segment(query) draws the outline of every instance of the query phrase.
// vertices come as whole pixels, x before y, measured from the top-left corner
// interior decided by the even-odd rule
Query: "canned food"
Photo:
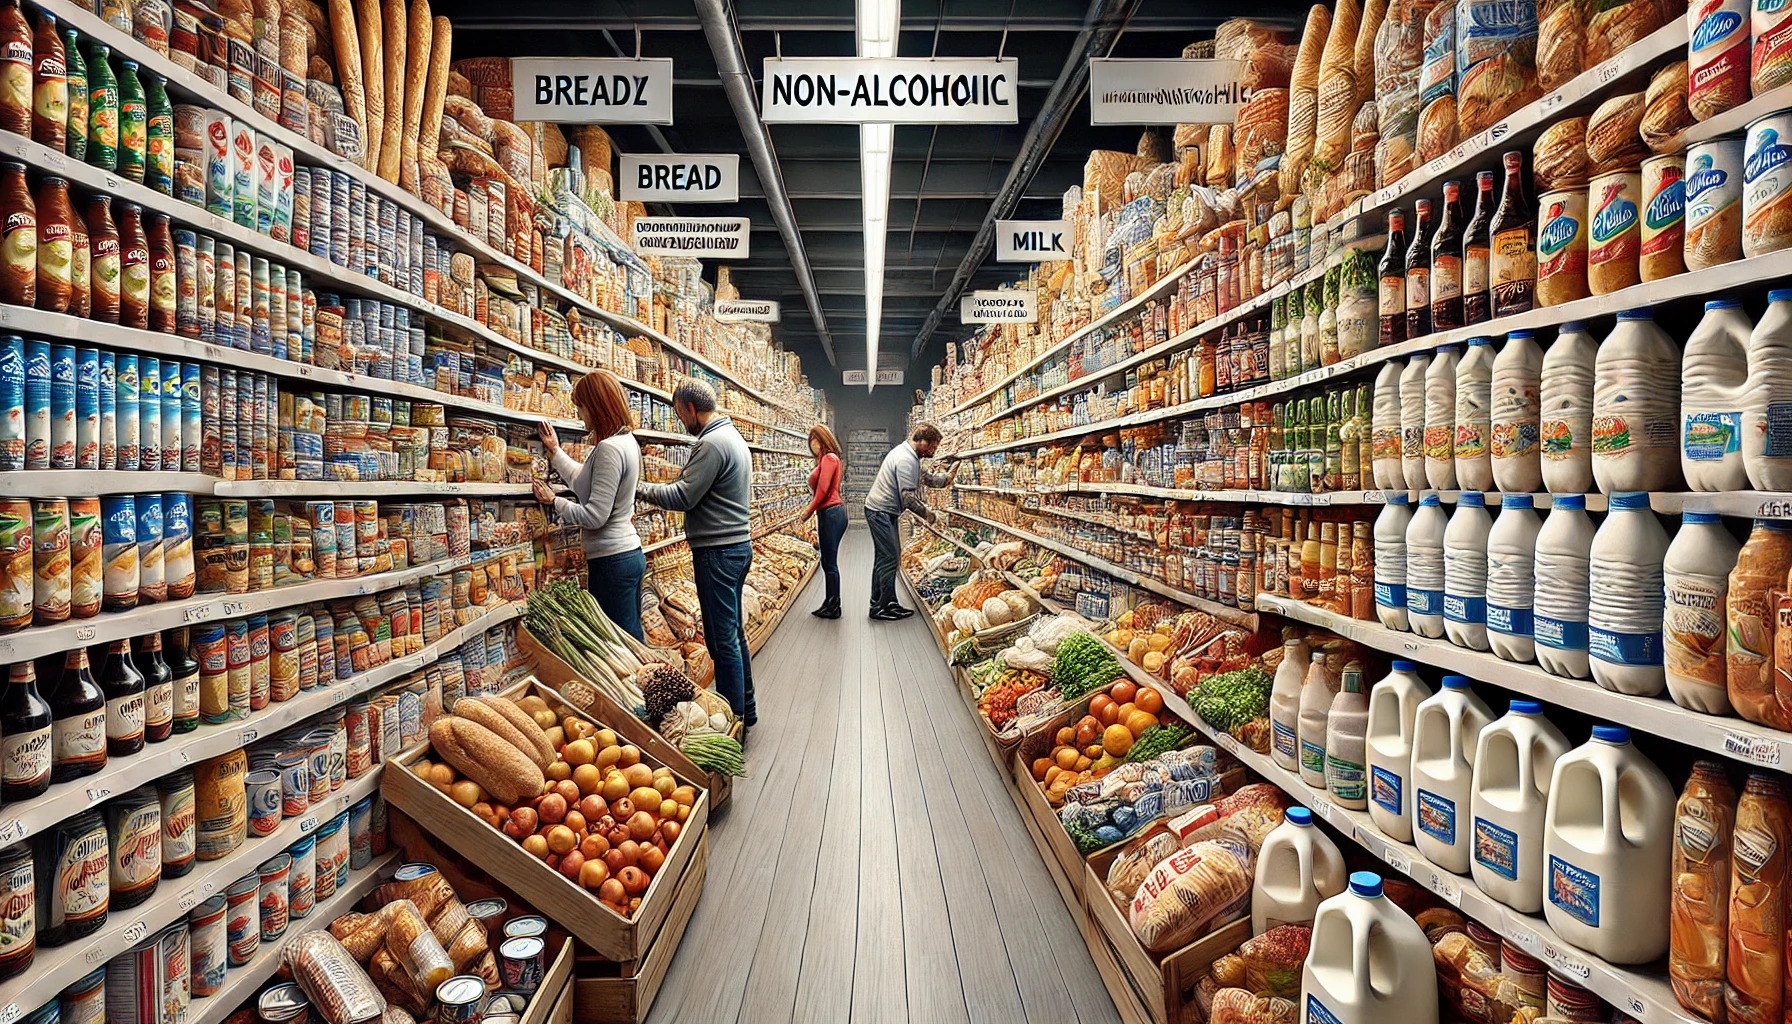
[[[35,574],[33,554],[33,509],[29,499],[0,499],[0,571],[5,575],[0,581],[0,632],[12,632],[32,625],[34,613]]]
[[[50,436],[49,469],[75,469],[76,453],[76,350],[73,344],[56,343],[51,345],[50,370]]]
[[[4,414],[0,419],[0,470],[20,470],[25,468],[27,443],[26,360],[26,346],[23,338],[16,335],[7,335],[0,339],[0,405]]]
[[[285,752],[276,758],[276,770],[281,774],[282,812],[285,817],[296,817],[303,814],[310,805],[309,755],[307,750]]]
[[[246,964],[255,956],[261,941],[260,906],[259,899],[261,883],[257,872],[239,879],[226,890],[226,916],[229,967],[237,967]]]
[[[110,905],[112,909],[123,910],[138,905],[154,893],[161,879],[162,826],[160,804],[153,786],[144,786],[114,798],[103,806],[108,825]]]
[[[161,864],[163,876],[170,878],[185,876],[192,869],[196,854],[196,813],[194,777],[191,769],[180,769],[156,781],[156,789],[160,806],[162,834],[161,843]]]
[[[472,975],[454,976],[442,983],[436,988],[435,996],[438,1006],[435,1019],[438,1024],[478,1024],[483,1014],[486,987],[483,979]]]
[[[314,805],[321,805],[330,792],[330,743],[332,730],[327,729],[313,729],[301,738],[307,751],[310,792],[310,802]]]
[[[163,1019],[176,1020],[184,1018],[190,995],[190,955],[185,922],[180,922],[145,940],[108,963],[105,984],[106,1020],[109,1024],[159,1024]]]
[[[287,853],[292,859],[289,877],[289,916],[293,921],[302,920],[310,914],[315,904],[315,837],[307,836],[290,846]]]
[[[492,897],[465,904],[468,915],[483,926],[488,935],[498,928],[498,923],[507,915],[509,910],[507,901],[500,897]]]
[[[250,654],[248,621],[238,619],[225,624],[228,676],[230,716],[241,720],[249,715],[251,705]]]
[[[106,967],[102,966],[93,972],[80,978],[59,993],[57,1000],[59,1005],[58,1014],[61,1024],[106,1024],[105,989]]]
[[[259,867],[260,937],[263,942],[275,941],[284,935],[288,924],[289,900],[288,884],[290,872],[291,857],[283,852]]]
[[[100,354],[97,349],[83,348],[78,351],[76,373],[76,467],[83,469],[99,469],[101,455],[100,436]],[[4,363],[0,361],[0,375],[4,375]]]
[[[545,937],[548,930],[548,923],[545,917],[537,915],[527,915],[514,918],[505,923],[502,933],[505,939],[528,937]]]
[[[157,603],[166,599],[166,583],[164,574],[162,494],[144,494],[136,497],[135,501],[139,580],[138,597],[139,603]]]
[[[535,936],[526,936],[506,939],[499,947],[499,957],[505,987],[526,993],[534,992],[539,986],[545,974],[545,939]]]
[[[34,561],[34,624],[48,625],[68,620],[72,609],[72,571],[70,546],[70,518],[69,505],[67,499],[34,499],[33,504],[32,530]]]
[[[76,618],[90,618],[99,613],[103,605],[104,589],[104,536],[101,499],[97,498],[73,498],[70,503],[71,615]]]
[[[265,769],[250,772],[246,779],[248,794],[249,834],[253,837],[266,837],[277,831],[281,823],[283,805],[281,775],[277,770]]]
[[[1639,282],[1639,262],[1641,250],[1641,175],[1638,171],[1624,170],[1595,176],[1589,184],[1587,206],[1591,220],[1588,234],[1587,271],[1589,290],[1596,295],[1608,294]]]
[[[16,843],[0,852],[0,978],[12,977],[28,969],[34,960],[36,944],[36,900],[34,871],[29,843]]]
[[[334,866],[334,853],[342,837],[343,824],[340,818],[334,818],[319,826],[316,833],[314,891],[314,901],[323,901],[335,893],[337,886],[337,878]],[[346,849],[344,861],[346,866]]]
[[[1748,127],[1744,154],[1742,254],[1750,257],[1781,249],[1792,243],[1792,166],[1786,166],[1792,155],[1792,111],[1780,111],[1757,120]]]
[[[134,496],[124,495],[102,497],[103,607],[109,611],[127,610],[138,606],[140,579],[139,562],[140,552],[137,535],[138,518]]]
[[[269,987],[261,993],[256,1002],[256,1015],[263,1024],[307,1024],[310,1018],[310,1002],[297,983],[285,982]]]
[[[353,805],[349,813],[349,827],[350,869],[357,870],[366,867],[373,857],[371,829],[372,823],[372,805],[371,798],[366,798]]]
[[[1587,271],[1588,245],[1586,193],[1578,189],[1545,193],[1540,200],[1541,213],[1537,238],[1537,260],[1538,264],[1537,299],[1540,305],[1554,305],[1588,296]]]
[[[219,894],[207,899],[194,909],[189,916],[191,975],[190,989],[193,996],[208,997],[216,994],[221,988],[226,977],[229,953],[225,918],[226,908],[226,896]]]
[[[86,811],[59,822],[36,842],[34,864],[39,944],[46,946],[57,945],[95,933],[106,923],[110,898],[109,845],[106,824],[99,811]]]
[[[25,416],[24,420],[25,456],[24,469],[48,469],[50,456],[51,416],[50,394],[52,377],[50,343],[40,339],[31,339],[24,344],[24,396]]]
[[[1704,269],[1741,258],[1742,209],[1741,205],[1744,139],[1733,135],[1691,146],[1686,154],[1684,176],[1684,259],[1688,270]]]
[[[216,724],[226,721],[230,716],[227,644],[225,626],[221,625],[195,626],[191,633],[193,655],[200,665],[199,693],[201,718],[205,723]]]

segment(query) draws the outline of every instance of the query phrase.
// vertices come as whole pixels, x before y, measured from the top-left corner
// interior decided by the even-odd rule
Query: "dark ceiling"
[[[1260,0],[1247,11],[1165,0],[904,0],[900,56],[1009,56],[1020,60],[1020,122],[1015,125],[897,126],[880,351],[906,357],[924,322],[951,284],[1041,109],[1092,15],[1107,7],[1133,11],[1109,55],[1124,57],[1174,56],[1228,17],[1241,13],[1295,27],[1305,7],[1293,0]],[[455,56],[634,56],[638,40],[641,55],[675,59],[674,126],[656,129],[627,125],[608,128],[620,152],[747,152],[692,0],[529,0],[520,7],[468,0],[438,0],[436,11],[455,20]],[[769,131],[842,367],[863,366],[865,318],[858,129],[850,125],[771,125]],[[818,332],[751,162],[743,154],[740,203],[692,206],[678,212],[709,216],[749,216],[754,224],[751,258],[731,271],[743,297],[781,300],[784,320],[775,330],[818,384],[837,381],[820,346]],[[767,56],[850,56],[856,51],[852,0],[743,0],[732,5],[749,68],[757,79]],[[1009,217],[1055,218],[1065,189],[1080,183],[1088,151],[1135,148],[1140,128],[1091,128],[1085,99],[1063,120],[1061,133]],[[971,333],[948,311],[921,354],[920,367],[939,360],[945,342]],[[1024,265],[995,263],[991,254],[975,270],[970,287],[990,287],[1022,277]]]

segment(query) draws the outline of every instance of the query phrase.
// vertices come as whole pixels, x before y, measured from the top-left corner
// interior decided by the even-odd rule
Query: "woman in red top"
[[[802,518],[806,520],[810,514],[817,514],[821,566],[826,586],[826,597],[823,604],[812,612],[815,616],[836,620],[840,614],[840,579],[837,561],[838,548],[848,524],[846,512],[840,491],[843,468],[839,444],[830,429],[817,423],[808,434],[808,446],[818,462],[807,479],[814,495]]]

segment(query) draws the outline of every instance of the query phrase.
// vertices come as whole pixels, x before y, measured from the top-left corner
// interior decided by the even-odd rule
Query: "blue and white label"
[[[1310,993],[1307,996],[1307,1005],[1306,1024],[1342,1024],[1339,1018],[1322,1003],[1317,996]]]
[[[1549,859],[1549,873],[1547,887],[1550,903],[1587,926],[1597,928],[1600,922],[1600,879],[1598,875],[1569,863],[1552,854]]]
[[[1361,801],[1365,796],[1366,785],[1364,765],[1329,753],[1326,760],[1326,788],[1339,800],[1352,802]]]
[[[1506,635],[1531,636],[1534,629],[1532,608],[1514,608],[1488,604],[1486,608],[1486,624],[1489,629]]]
[[[1433,615],[1442,615],[1444,611],[1444,593],[1440,590],[1428,590],[1409,588],[1407,592],[1407,606],[1411,612],[1418,614]]]
[[[1325,750],[1322,746],[1307,740],[1301,740],[1299,744],[1300,756],[1300,765],[1302,770],[1323,776],[1325,769]]]
[[[1272,721],[1272,733],[1273,741],[1276,752],[1289,760],[1294,760],[1297,756],[1297,742],[1295,730],[1280,722]]]
[[[1456,807],[1453,801],[1430,791],[1418,789],[1416,803],[1417,823],[1421,831],[1443,843],[1453,845],[1456,840]]]
[[[1591,656],[1600,660],[1622,665],[1639,666],[1661,666],[1663,662],[1663,640],[1661,631],[1645,633],[1624,633],[1588,626],[1588,650]]]
[[[1395,583],[1376,580],[1374,584],[1374,597],[1378,606],[1394,608],[1406,608],[1409,602],[1407,587],[1402,583]]]
[[[1402,777],[1379,766],[1372,766],[1370,770],[1370,796],[1375,803],[1390,813],[1398,816],[1405,815],[1403,796],[1403,781]]]
[[[1483,623],[1486,616],[1485,598],[1481,596],[1458,595],[1445,593],[1443,605],[1445,618],[1451,621],[1466,623]]]
[[[1474,822],[1474,855],[1476,862],[1500,876],[1510,880],[1517,880],[1518,837],[1515,833],[1483,818],[1477,817]]]
[[[1556,649],[1572,651],[1586,651],[1589,644],[1589,627],[1585,621],[1569,621],[1556,619],[1541,615],[1535,615],[1533,623],[1533,635],[1537,643]]]
[[[1689,461],[1722,461],[1725,456],[1740,451],[1741,412],[1705,412],[1687,414],[1682,421],[1682,453]]]

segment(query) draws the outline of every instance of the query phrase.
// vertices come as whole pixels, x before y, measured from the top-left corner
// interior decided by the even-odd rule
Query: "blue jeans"
[[[837,556],[839,545],[848,526],[848,519],[844,505],[833,505],[817,512],[821,571],[824,576],[826,591],[826,601],[836,607],[840,600],[840,579]]]
[[[897,526],[899,516],[866,507],[864,514],[873,539],[875,555],[871,583],[870,610],[874,613],[881,609],[897,607],[899,603],[895,589],[895,580],[899,565],[901,547]]]
[[[647,566],[644,550],[637,548],[631,551],[588,560],[588,590],[611,621],[638,640],[645,641],[640,616],[640,593]]]
[[[715,665],[715,691],[724,698],[748,725],[756,723],[756,707],[741,606],[742,588],[752,560],[752,546],[748,540],[731,545],[692,549],[695,584],[698,593],[706,646]]]

